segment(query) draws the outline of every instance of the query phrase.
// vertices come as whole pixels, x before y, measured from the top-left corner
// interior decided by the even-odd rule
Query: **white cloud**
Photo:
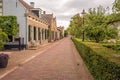
[[[53,13],[54,15],[55,17],[56,15],[57,21],[57,25],[60,26],[60,25],[63,26],[68,27],[69,25],[70,18],[77,13],[81,13],[84,8],[86,11],[90,8],[95,8],[99,6],[100,5],[101,5],[106,8],[107,6],[112,7],[112,2],[113,4],[114,0],[24,0],[29,3],[30,2],[35,2],[35,7],[38,7],[42,9],[43,10],[44,10],[49,13]]]
[[[63,26],[63,24],[65,28],[66,30],[67,27],[65,27],[66,26],[68,26],[70,23],[68,20],[64,21],[65,20],[58,20],[57,23],[58,26]]]

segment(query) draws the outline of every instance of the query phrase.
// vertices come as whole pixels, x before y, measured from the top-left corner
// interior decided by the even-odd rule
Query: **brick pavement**
[[[0,68],[0,79],[2,74],[3,75],[8,72],[10,71],[17,66],[18,66],[24,62],[26,60],[27,60],[33,56],[37,56],[38,52],[45,50],[49,47],[51,46],[48,46],[52,44],[50,43],[48,43],[48,44],[40,46],[40,48],[36,50],[20,50],[22,51],[16,50],[8,50],[0,52],[1,53],[5,53],[9,55],[10,59],[9,58],[9,63],[7,67],[8,68]]]
[[[50,47],[45,51],[40,53],[43,53],[39,55],[33,59],[28,62],[24,63],[24,64],[19,66],[19,67],[9,74],[5,76],[1,79],[0,80],[93,80],[91,76],[86,67],[82,61],[81,57],[78,54],[78,53],[75,48],[72,42],[69,38],[66,38],[62,40],[55,43],[53,44],[55,45],[50,45]]]

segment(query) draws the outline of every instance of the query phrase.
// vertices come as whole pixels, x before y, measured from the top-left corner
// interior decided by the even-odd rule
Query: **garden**
[[[113,4],[112,11],[111,13],[109,7],[104,8],[104,7],[100,5],[96,8],[90,8],[86,13],[83,9],[84,13],[85,14],[81,16],[79,13],[74,15],[71,19],[69,27],[67,30],[70,34],[75,45],[80,54],[80,55],[83,59],[84,62],[88,68],[91,74],[93,75],[94,79],[95,80],[120,80],[120,33],[119,35],[120,30],[119,25],[120,27],[120,0],[115,0]]]
[[[120,53],[116,53],[116,51],[112,49],[110,49],[106,47],[105,47],[101,44],[93,42],[89,42],[89,41],[82,42],[82,40],[75,38],[73,39],[72,39],[83,60],[91,73],[93,75],[94,79],[95,80],[119,80],[120,78]]]

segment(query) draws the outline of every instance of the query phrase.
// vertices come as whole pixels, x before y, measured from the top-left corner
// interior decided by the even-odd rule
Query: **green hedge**
[[[78,50],[80,54],[83,59],[89,70],[93,76],[95,80],[120,80],[120,57],[112,56],[113,55],[116,53],[112,50],[108,49],[97,43],[87,42],[82,42],[78,39],[72,39]]]

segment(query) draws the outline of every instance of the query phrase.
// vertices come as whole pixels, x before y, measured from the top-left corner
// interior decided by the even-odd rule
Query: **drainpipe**
[[[28,47],[27,43],[28,39],[28,26],[27,19],[27,15],[26,18],[26,28],[25,26],[26,30],[26,36],[25,34],[26,40],[26,45],[25,43],[26,46],[26,50]],[[27,13],[27,9],[26,8],[25,13]],[[25,39],[24,38],[24,40],[25,40]]]

